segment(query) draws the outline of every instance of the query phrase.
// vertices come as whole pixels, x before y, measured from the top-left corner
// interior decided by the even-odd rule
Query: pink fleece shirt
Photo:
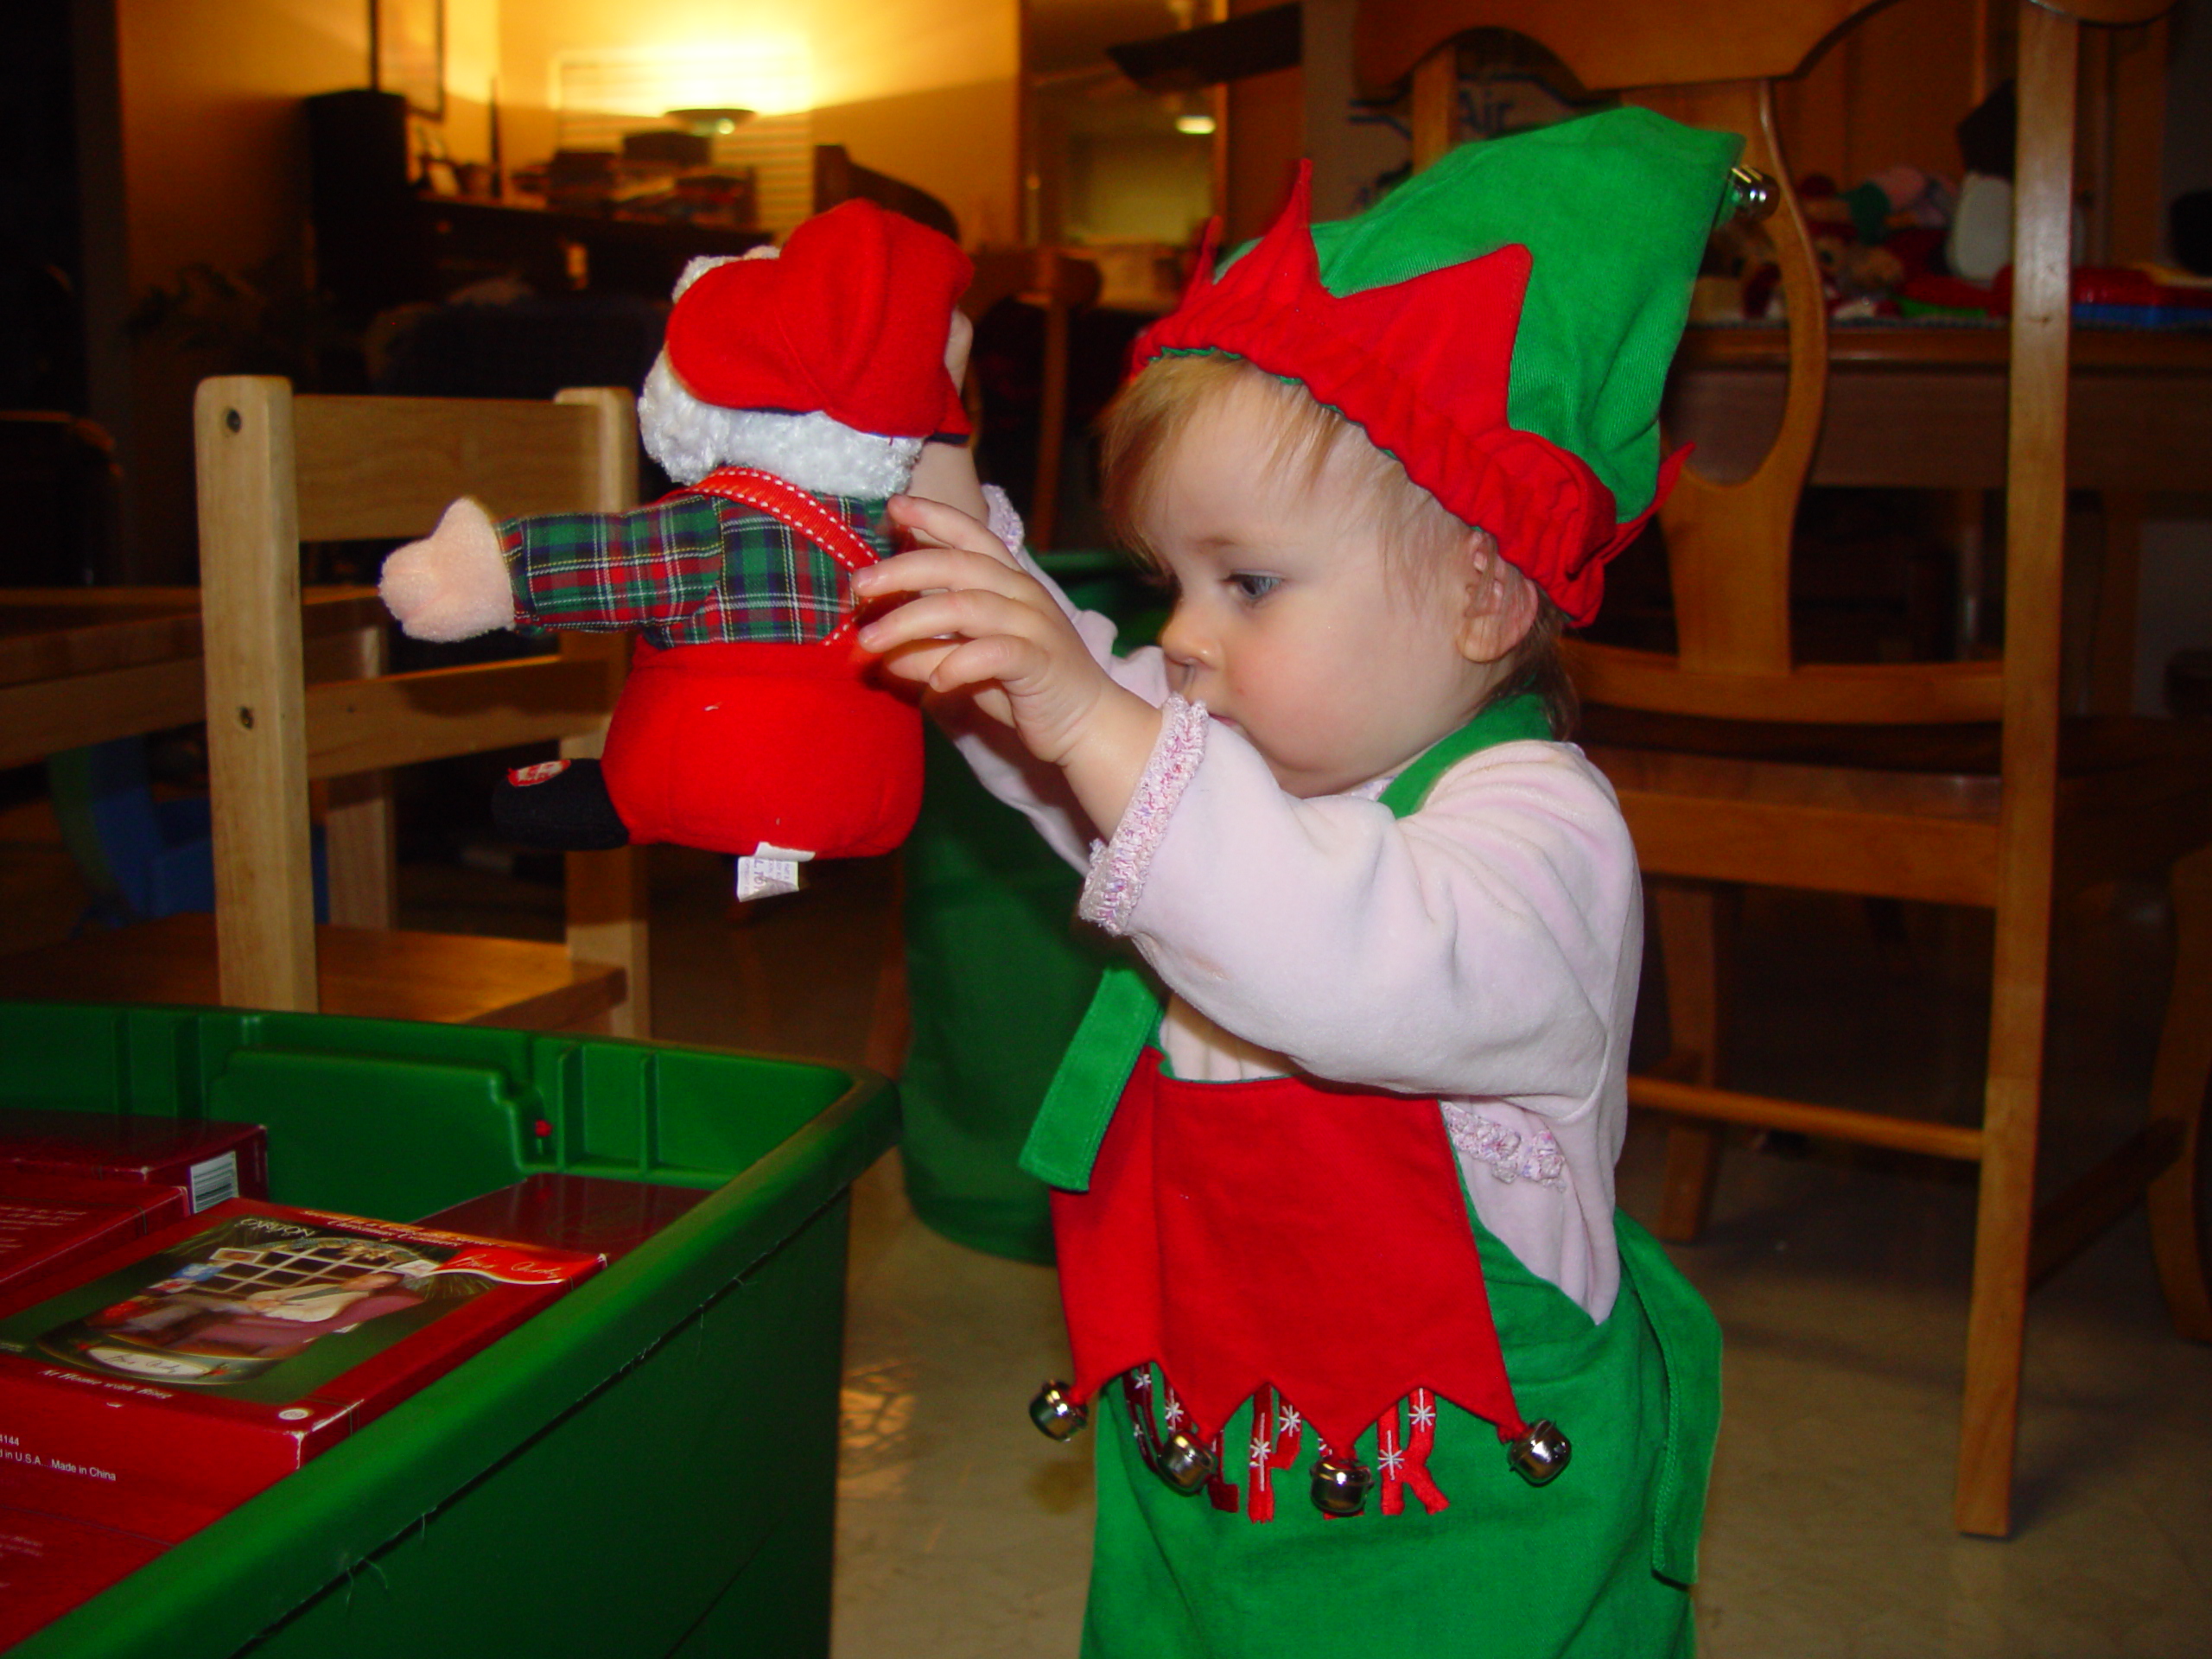
[[[1633,846],[1609,785],[1573,745],[1523,740],[1479,750],[1444,773],[1419,811],[1400,820],[1378,802],[1387,777],[1343,795],[1302,800],[1285,793],[1248,741],[1168,691],[1165,661],[1155,647],[1114,658],[1110,621],[1069,608],[1084,639],[1115,677],[1169,715],[1131,807],[1110,842],[1098,846],[1056,770],[1031,760],[1005,729],[981,722],[951,733],[987,789],[1027,814],[1058,851],[1089,875],[1080,913],[1135,944],[1172,993],[1160,1037],[1171,1069],[1186,1079],[1230,1080],[1290,1073],[1437,1099],[1479,1217],[1526,1264],[1602,1321],[1618,1290],[1612,1173],[1626,1127],[1625,1062],[1641,957],[1642,906]]]

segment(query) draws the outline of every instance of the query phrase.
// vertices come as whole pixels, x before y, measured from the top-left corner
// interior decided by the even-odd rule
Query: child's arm
[[[1077,801],[1102,834],[1113,833],[1142,773],[1161,728],[1159,709],[1113,681],[1046,588],[1018,566],[985,524],[935,502],[906,496],[893,503],[892,519],[913,533],[922,546],[857,574],[853,585],[863,600],[914,595],[867,625],[860,638],[866,649],[885,653],[887,671],[938,696],[965,695],[978,710],[1013,729],[1033,756],[1060,768]]]
[[[976,519],[988,519],[989,516],[975,465],[972,449],[969,445],[934,442],[925,444],[912,474],[907,493],[952,506]],[[944,363],[952,385],[963,386],[973,339],[973,327],[968,316],[956,307],[950,320]]]
[[[972,450],[966,445],[933,441],[926,444],[913,469],[907,493],[927,500],[950,505],[976,519],[988,519],[988,511],[975,465]]]

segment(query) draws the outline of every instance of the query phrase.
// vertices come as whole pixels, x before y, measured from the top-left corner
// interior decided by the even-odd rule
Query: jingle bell
[[[1029,1404],[1029,1415],[1039,1432],[1058,1442],[1067,1442],[1087,1425],[1087,1409],[1069,1397],[1067,1382],[1049,1380]]]
[[[1772,177],[1748,166],[1738,165],[1732,168],[1728,181],[1729,200],[1734,217],[1757,221],[1770,217],[1780,202],[1780,191]]]
[[[1536,1422],[1509,1446],[1509,1463],[1512,1468],[1533,1486],[1546,1485],[1567,1467],[1571,1457],[1571,1444],[1556,1426],[1547,1419]]]
[[[1376,1481],[1372,1471],[1356,1459],[1344,1459],[1326,1455],[1316,1460],[1312,1478],[1311,1497],[1315,1507],[1325,1516],[1347,1519],[1363,1514],[1367,1498]]]
[[[1159,1442],[1154,1458],[1154,1469],[1172,1491],[1186,1497],[1200,1493],[1219,1472],[1218,1462],[1210,1448],[1179,1429],[1165,1435]]]

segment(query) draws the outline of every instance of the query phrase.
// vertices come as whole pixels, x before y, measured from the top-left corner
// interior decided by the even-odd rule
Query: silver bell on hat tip
[[[1070,1398],[1068,1382],[1049,1380],[1029,1404],[1029,1415],[1039,1432],[1058,1443],[1069,1441],[1087,1425],[1087,1409]]]
[[[1218,1461],[1210,1448],[1183,1431],[1176,1430],[1160,1439],[1153,1460],[1155,1471],[1172,1491],[1186,1497],[1200,1493],[1219,1472]]]
[[[1551,1421],[1538,1421],[1509,1446],[1509,1463],[1516,1472],[1534,1486],[1546,1485],[1566,1468],[1571,1458],[1572,1447],[1567,1438]]]
[[[1376,1481],[1372,1471],[1357,1460],[1325,1456],[1316,1461],[1312,1477],[1311,1498],[1315,1507],[1325,1516],[1346,1519],[1363,1513],[1367,1497]]]

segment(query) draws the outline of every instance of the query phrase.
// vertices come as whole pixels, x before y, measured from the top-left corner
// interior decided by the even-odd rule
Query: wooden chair
[[[1978,1163],[1979,1206],[1955,1522],[1967,1533],[2006,1533],[2028,1287],[2148,1192],[2160,1274],[2177,1329],[2212,1340],[2196,1192],[2212,1034],[2212,756],[2168,722],[2061,722],[2057,692],[2069,322],[2067,257],[2078,24],[2143,21],[2166,0],[2060,0],[2021,5],[2016,310],[2011,334],[2005,658],[2000,662],[1827,666],[1793,661],[1788,584],[1792,520],[1823,416],[1827,332],[1809,239],[1777,147],[1771,89],[1869,5],[1868,0],[1694,0],[1645,10],[1600,0],[1370,0],[1358,15],[1358,73],[1370,89],[1413,79],[1416,166],[1435,159],[1452,138],[1457,35],[1476,27],[1511,29],[1545,45],[1592,91],[1613,91],[1683,120],[1746,135],[1745,162],[1774,180],[1790,352],[1786,410],[1765,461],[1745,480],[1721,485],[1688,470],[1663,512],[1679,640],[1671,657],[1578,644],[1570,658],[1590,711],[1591,753],[1615,782],[1655,893],[1681,1054],[1662,1075],[1631,1078],[1630,1101],[1673,1114],[1664,1232],[1688,1237],[1702,1224],[1722,1122],[1774,1127]],[[1720,1007],[1711,922],[1727,883],[1751,883],[1989,907],[1997,916],[1992,1027],[1981,1123],[1965,1127],[1744,1095],[1714,1086]],[[2037,1213],[2035,1171],[2053,894],[2064,887],[2170,866],[2183,940],[2145,1127],[2107,1162]]]
[[[1040,247],[982,250],[975,255],[976,275],[960,306],[976,324],[999,302],[1010,297],[1040,308],[1045,323],[1040,364],[1037,463],[1026,529],[1032,549],[1048,550],[1056,545],[1061,476],[1067,437],[1071,315],[1096,302],[1103,279],[1096,264],[1058,247]],[[967,389],[972,420],[981,431],[982,393],[972,369]]]
[[[474,493],[497,514],[620,509],[635,503],[635,427],[629,393],[605,389],[563,392],[551,403],[296,395],[280,378],[236,377],[203,381],[196,398],[204,649],[217,908],[13,958],[0,971],[0,993],[225,1005],[647,1034],[644,860],[638,849],[568,855],[566,942],[550,943],[396,931],[387,768],[557,738],[567,754],[594,753],[625,670],[626,642],[616,636],[563,634],[557,655],[405,674],[385,675],[381,626],[351,632],[352,676],[305,683],[300,543],[421,535],[455,495]],[[331,925],[314,925],[309,840],[310,785],[326,785]],[[341,613],[360,618],[374,594],[356,589]]]

